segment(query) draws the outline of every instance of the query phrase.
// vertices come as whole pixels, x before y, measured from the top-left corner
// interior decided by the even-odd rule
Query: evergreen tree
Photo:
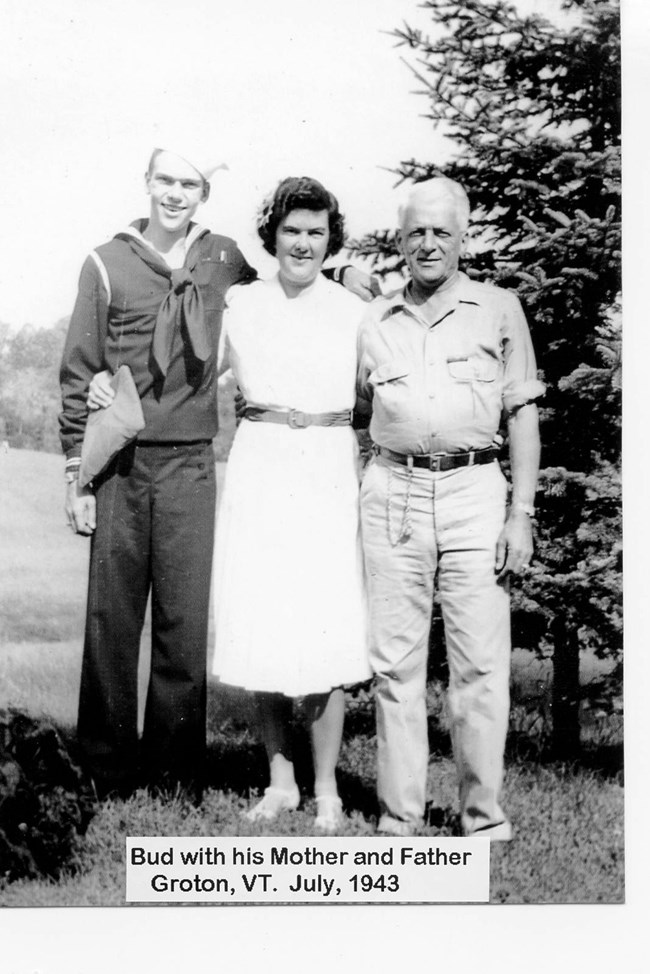
[[[455,148],[451,160],[405,161],[395,170],[401,181],[420,181],[442,173],[464,184],[472,202],[473,253],[466,269],[470,275],[517,291],[526,309],[547,389],[541,412],[544,468],[540,479],[537,554],[532,574],[513,593],[516,643],[554,656],[553,735],[556,754],[570,757],[579,746],[579,652],[588,646],[612,661],[613,671],[608,684],[610,706],[620,688],[622,641],[621,601],[620,434],[620,59],[618,4],[613,0],[563,0],[554,23],[537,14],[525,16],[506,0],[424,0],[434,26],[431,36],[405,25],[392,33],[398,44],[413,53],[408,60],[420,84],[433,126],[439,126]],[[380,275],[403,267],[392,230],[382,230],[352,244],[354,252],[370,257]]]

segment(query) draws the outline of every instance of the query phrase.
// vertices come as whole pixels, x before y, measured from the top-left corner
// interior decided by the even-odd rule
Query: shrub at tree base
[[[45,722],[35,720],[16,710],[0,710],[0,888],[8,882],[24,877],[49,876],[56,879],[65,865],[74,869],[74,855],[78,839],[85,831],[94,812],[95,803],[93,793],[78,767],[73,762],[55,727]]]

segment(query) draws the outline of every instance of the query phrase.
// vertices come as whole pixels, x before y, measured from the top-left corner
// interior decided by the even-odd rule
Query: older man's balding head
[[[413,185],[407,197],[403,200],[398,209],[398,226],[403,228],[406,215],[409,209],[426,204],[445,200],[452,203],[456,212],[460,230],[466,231],[469,225],[470,205],[466,191],[460,183],[447,177],[439,176]]]
[[[397,239],[411,277],[411,294],[425,300],[436,291],[457,277],[460,255],[467,239],[469,216],[469,203],[466,192],[460,184],[445,177],[437,177],[415,185],[399,209],[399,227]]]

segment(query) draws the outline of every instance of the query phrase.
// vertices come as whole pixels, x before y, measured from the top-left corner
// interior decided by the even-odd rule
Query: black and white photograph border
[[[626,296],[626,400],[628,407],[623,441],[628,443],[625,494],[628,553],[626,570],[625,906],[622,889],[600,900],[600,906],[587,912],[557,899],[514,896],[507,885],[512,845],[492,848],[500,901],[510,908],[443,907],[303,909],[298,933],[291,908],[232,908],[218,913],[169,907],[161,911],[139,908],[132,917],[104,910],[80,913],[75,907],[120,904],[108,891],[116,875],[124,875],[123,847],[110,837],[131,834],[215,835],[214,823],[220,822],[217,834],[246,835],[239,815],[265,786],[260,744],[248,723],[248,703],[241,695],[231,695],[234,704],[218,692],[215,684],[210,685],[211,710],[209,750],[214,771],[209,772],[208,789],[200,810],[180,797],[171,801],[141,792],[129,800],[104,803],[99,816],[86,821],[86,794],[82,785],[71,815],[84,835],[71,853],[72,864],[84,845],[93,844],[99,863],[99,883],[83,900],[74,890],[58,893],[58,881],[48,878],[29,881],[33,894],[13,900],[11,884],[0,892],[0,929],[22,934],[15,958],[11,946],[9,971],[87,970],[77,951],[94,934],[95,914],[127,941],[144,924],[155,934],[162,951],[157,969],[170,970],[196,955],[196,963],[211,962],[209,943],[198,953],[201,936],[212,926],[229,942],[227,950],[240,959],[253,955],[248,943],[253,927],[260,956],[278,956],[285,937],[304,956],[316,937],[322,937],[322,923],[341,925],[332,955],[334,962],[367,963],[373,948],[359,944],[361,928],[382,942],[381,956],[388,970],[390,959],[404,959],[404,944],[388,943],[378,934],[389,923],[412,945],[414,960],[433,948],[422,928],[438,930],[435,947],[438,962],[441,950],[451,947],[451,933],[466,937],[468,920],[477,943],[500,944],[498,937],[516,939],[516,928],[529,932],[542,922],[545,941],[556,923],[564,932],[546,962],[562,953],[569,958],[580,936],[592,970],[608,969],[623,950],[611,932],[625,928],[631,935],[624,940],[626,954],[632,943],[630,925],[645,891],[640,845],[639,810],[648,794],[640,769],[638,693],[647,676],[647,661],[640,656],[645,623],[642,566],[646,513],[637,484],[646,482],[645,456],[637,457],[635,448],[641,440],[634,415],[634,395],[640,393],[640,369],[646,345],[631,314],[641,308],[638,282],[643,272],[635,266],[642,246],[639,225],[647,200],[640,161],[645,155],[630,113],[639,91],[647,90],[648,22],[639,0],[623,0],[627,212],[625,212],[627,245],[624,287]],[[142,206],[141,178],[133,179],[161,116],[144,119],[141,132],[128,116],[120,122],[111,116],[115,108],[102,100],[101,61],[93,68],[87,48],[75,55],[72,44],[59,46],[57,71],[54,62],[43,56],[44,26],[75,32],[75,24],[85,15],[98,29],[106,25],[98,12],[84,15],[82,3],[66,0],[58,5],[53,26],[38,4],[22,19],[18,4],[9,0],[9,24],[14,29],[18,54],[2,71],[16,113],[15,93],[30,96],[30,78],[35,117],[32,129],[24,122],[24,142],[14,141],[6,155],[12,185],[21,191],[11,191],[10,218],[38,230],[42,264],[50,267],[43,285],[33,281],[33,268],[23,252],[19,268],[8,251],[19,248],[14,239],[4,242],[2,264],[9,276],[7,291],[25,295],[22,303],[13,296],[4,309],[0,300],[0,320],[8,320],[11,345],[16,334],[36,342],[18,357],[24,384],[33,383],[38,397],[41,376],[28,356],[51,356],[50,366],[56,382],[59,353],[55,341],[48,346],[44,331],[60,329],[73,304],[77,278],[85,253],[127,222]],[[278,47],[277,58],[284,56],[285,83],[297,47],[307,47],[326,19],[336,24],[339,39],[346,31],[346,23],[354,37],[361,17],[366,32],[381,51],[382,67],[394,60],[397,72],[390,76],[389,89],[400,86],[405,95],[404,110],[391,102],[376,110],[381,97],[368,79],[367,60],[358,59],[356,98],[364,102],[364,139],[372,145],[373,163],[368,159],[348,167],[355,172],[351,181],[328,179],[327,145],[318,142],[320,133],[311,116],[299,121],[319,150],[311,156],[293,145],[271,158],[266,148],[258,152],[246,124],[246,89],[254,86],[249,62],[240,52],[240,61],[250,67],[244,90],[239,92],[241,118],[226,117],[216,127],[228,145],[229,167],[201,222],[235,236],[247,256],[263,273],[272,271],[254,236],[252,213],[279,177],[291,171],[291,151],[308,167],[320,160],[320,171],[308,168],[338,191],[351,235],[359,240],[378,227],[391,228],[395,223],[397,170],[404,159],[441,159],[445,165],[453,155],[429,119],[423,118],[427,102],[414,91],[422,82],[414,77],[408,50],[396,47],[390,33],[405,22],[427,28],[426,13],[413,2],[359,3],[353,14],[344,0],[332,0],[318,12],[290,0],[278,0],[274,15],[284,26],[285,44]],[[11,542],[0,552],[8,626],[0,636],[0,706],[16,706],[57,729],[60,741],[69,745],[73,759],[85,589],[86,589],[87,541],[68,533],[63,512],[63,459],[52,444],[39,449],[5,435],[9,452],[0,458],[4,500],[1,527]],[[598,858],[603,848],[598,832],[608,814],[604,788],[622,788],[622,774],[608,777],[593,769],[576,783],[573,807],[596,822],[584,845]],[[436,762],[433,823],[423,834],[452,835],[457,811],[452,758],[442,739],[431,760]],[[350,811],[350,835],[374,835],[373,779],[361,780],[345,767],[345,761],[358,760],[359,743],[344,752],[342,792]],[[507,759],[505,794],[517,778],[537,812],[547,798],[552,764],[528,771],[522,734],[516,746],[522,750]],[[313,63],[313,73],[306,74],[307,58],[297,59],[303,91],[309,91],[310,109],[316,116],[325,103],[333,102],[340,117],[348,106],[338,100],[331,78],[322,77]],[[61,944],[69,951],[67,968],[35,951],[33,959],[30,941],[37,925],[47,930],[54,917],[50,907],[67,906],[55,913]],[[92,129],[84,136],[80,125],[88,108],[79,92],[68,101],[75,69],[83,68],[91,82],[87,94],[100,104],[103,138]],[[372,699],[366,691],[352,695],[349,725],[363,730],[372,750]],[[168,1],[157,4],[142,3],[153,37],[164,22],[169,31],[179,14]],[[38,118],[39,85],[57,88],[61,105],[69,105],[59,119]],[[270,835],[306,835],[307,812],[286,814],[278,824],[261,830]],[[434,682],[429,702],[437,738],[443,738],[445,714],[440,681]],[[184,7],[183,20],[203,14],[214,24],[231,14],[197,0]],[[527,711],[524,701],[514,713],[524,732],[532,725],[544,727],[544,709]],[[552,822],[558,836],[562,833],[568,848],[579,846],[562,811]],[[516,857],[524,872],[536,836],[519,836],[521,853]],[[183,95],[175,104],[176,110],[193,96],[195,75],[188,62]],[[372,141],[380,116],[392,130],[390,145]],[[261,30],[251,29],[250,57],[261,59]],[[258,25],[269,15],[265,4],[252,0],[249,4]],[[363,185],[371,185],[369,210],[354,205]],[[548,664],[533,669],[532,683],[548,685]],[[513,2],[550,16],[551,2]],[[227,90],[231,80],[222,59],[217,81],[219,92]],[[235,425],[227,400],[232,390],[221,391],[226,427]],[[90,160],[110,156],[113,171],[95,170]],[[622,805],[604,830],[623,829]],[[543,914],[514,904],[554,903]],[[71,781],[65,745],[59,755],[65,779]],[[35,291],[46,297],[40,308],[36,301],[31,310],[26,296]],[[261,106],[248,113],[264,135]],[[572,904],[599,902],[586,889]],[[125,18],[122,30],[128,30],[125,5],[117,2],[112,12]],[[539,366],[544,373],[544,351],[533,333]],[[118,83],[119,99],[128,98],[128,84]],[[73,183],[83,185],[82,199],[68,190]],[[57,142],[67,150],[59,160],[51,147]],[[532,971],[544,952],[543,944],[539,958],[526,954]],[[508,808],[520,823],[527,810]],[[324,969],[324,957],[314,958],[311,967]],[[54,599],[63,606],[56,618],[51,613]],[[562,862],[566,873],[571,871],[570,853]],[[309,782],[308,760],[304,758],[304,782]],[[27,416],[27,396],[17,407]],[[93,200],[104,197],[92,218]],[[533,737],[535,748],[544,747],[539,735]],[[93,961],[93,970],[101,970],[102,958]],[[404,132],[404,149],[394,135]],[[146,649],[141,682],[146,683]],[[96,189],[114,183],[109,194]],[[626,970],[635,970],[632,952]],[[248,835],[260,834],[260,829],[248,827]],[[554,836],[541,836],[550,848]],[[71,881],[83,883],[83,870]],[[259,157],[254,167],[245,155]],[[224,944],[219,945],[219,958],[224,959]],[[289,96],[282,85],[278,97]],[[203,121],[208,110],[196,112]],[[47,101],[41,93],[44,117]],[[306,105],[293,105],[298,114]]]

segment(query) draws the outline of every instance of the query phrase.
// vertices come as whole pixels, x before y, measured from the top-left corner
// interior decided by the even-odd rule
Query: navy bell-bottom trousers
[[[87,767],[101,793],[127,793],[137,784],[170,787],[180,784],[200,795],[206,746],[206,666],[208,615],[216,493],[213,453],[210,442],[186,444],[132,444],[124,449],[96,484],[97,526],[91,544],[87,616],[79,704],[78,738]],[[138,664],[140,641],[149,593],[152,607],[152,653],[142,738],[138,737]]]

